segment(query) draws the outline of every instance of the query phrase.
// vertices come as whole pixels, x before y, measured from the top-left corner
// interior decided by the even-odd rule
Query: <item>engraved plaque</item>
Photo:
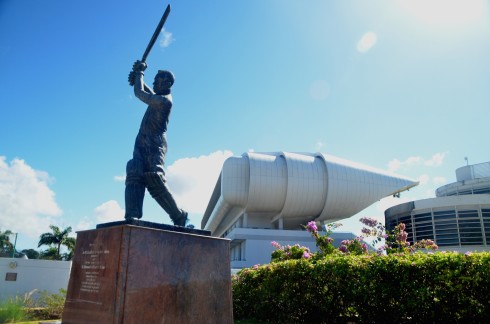
[[[7,272],[6,274],[5,281],[16,281],[17,279],[17,273]]]
[[[72,265],[72,269],[68,288],[69,294],[66,299],[65,308],[68,314],[72,311],[76,311],[77,314],[83,314],[83,317],[91,321],[105,323],[113,322],[116,306],[115,300],[118,282],[122,277],[120,273],[119,262],[121,241],[124,231],[122,227],[117,228],[83,231],[78,233],[77,239],[75,256]]]
[[[205,236],[130,225],[117,226],[78,232],[77,243],[63,315],[63,324],[78,323],[191,323],[233,324],[232,308],[229,240]]]

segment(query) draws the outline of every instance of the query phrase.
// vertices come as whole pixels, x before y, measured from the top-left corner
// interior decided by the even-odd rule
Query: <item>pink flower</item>
[[[398,235],[397,236],[397,241],[404,242],[406,242],[408,235],[408,233],[404,231],[403,231]]]
[[[378,222],[376,219],[365,217],[363,217],[359,219],[363,224],[369,227],[377,227],[375,226],[379,223]]]
[[[346,245],[342,245],[339,247],[339,251],[344,252],[342,253],[347,253],[347,247]]]
[[[309,221],[306,227],[306,228],[308,231],[314,233],[312,232],[317,232],[318,230],[318,229],[315,222],[313,221]]]
[[[363,227],[361,231],[363,234],[370,235],[371,235],[371,231],[370,229],[364,227],[364,229]]]
[[[328,244],[331,244],[334,240],[333,238],[329,237],[324,237],[324,242]]]
[[[274,241],[272,241],[271,244],[274,248],[279,249],[281,248],[281,246],[278,242]]]
[[[259,268],[259,264],[257,264],[253,266],[253,269],[256,270]]]
[[[308,259],[311,257],[311,254],[306,251],[305,250],[302,256],[303,258]]]
[[[368,252],[368,248],[365,242],[364,244],[363,242],[362,247],[363,250],[366,254]]]

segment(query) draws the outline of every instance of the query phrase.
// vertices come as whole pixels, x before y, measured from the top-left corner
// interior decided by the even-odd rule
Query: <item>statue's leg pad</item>
[[[166,181],[163,173],[157,172],[145,172],[144,177],[148,191],[157,202],[167,213],[170,217],[174,225],[181,226],[185,226],[187,219],[188,213],[179,208],[172,194],[166,184]]]

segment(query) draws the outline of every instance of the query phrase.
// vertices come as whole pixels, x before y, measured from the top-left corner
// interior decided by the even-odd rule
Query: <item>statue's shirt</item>
[[[165,154],[167,149],[166,134],[167,128],[172,107],[172,98],[171,94],[165,95],[160,95],[148,92],[144,90],[142,79],[139,79],[135,88],[135,95],[142,101],[148,105],[147,109],[141,123],[135,144],[135,148],[143,149],[146,154]]]

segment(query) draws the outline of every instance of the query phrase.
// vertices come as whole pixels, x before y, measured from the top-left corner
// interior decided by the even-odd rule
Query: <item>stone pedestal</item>
[[[65,323],[233,323],[232,308],[229,240],[188,233],[123,224],[78,232],[77,241],[62,321]]]

